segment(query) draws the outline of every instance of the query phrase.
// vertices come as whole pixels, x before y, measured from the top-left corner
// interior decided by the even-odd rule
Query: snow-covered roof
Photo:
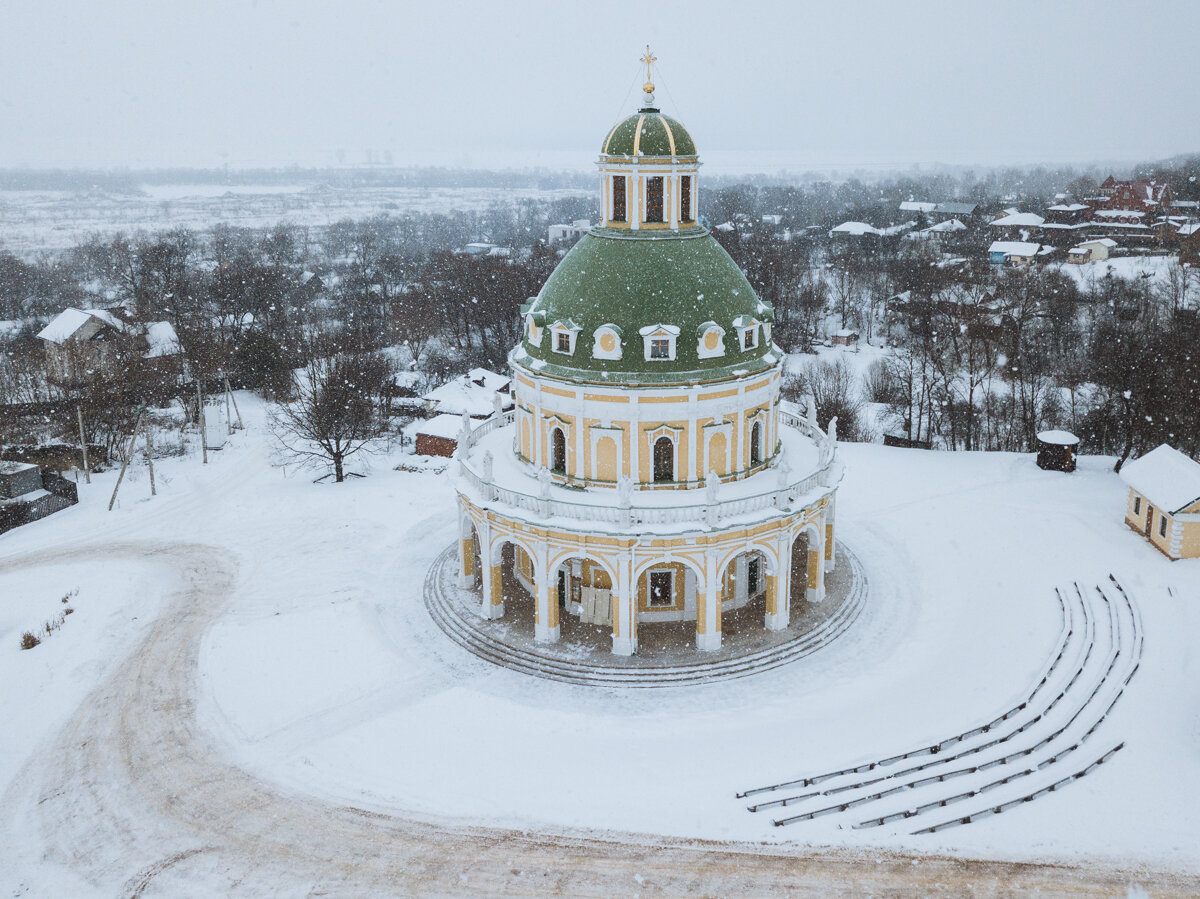
[[[1178,229],[1178,235],[1187,236],[1200,231],[1200,223],[1193,223],[1189,224],[1183,225]]]
[[[926,213],[934,211],[938,204],[933,202],[915,201],[902,201],[899,207],[900,211],[914,211]]]
[[[490,415],[494,410],[494,398],[500,387],[480,386],[472,376],[477,373],[482,373],[495,379],[503,377],[482,369],[475,369],[469,374],[460,376],[446,383],[425,394],[422,399],[432,404],[437,411],[454,415],[468,414],[473,417],[482,417]],[[506,408],[512,405],[511,397],[503,396],[503,403]],[[508,378],[503,378],[503,385],[508,385]]]
[[[1084,204],[1074,203],[1072,204],[1058,204],[1048,207],[1050,211],[1066,211],[1070,212],[1088,209],[1089,207]]]
[[[445,438],[456,439],[462,429],[462,419],[461,415],[442,413],[422,422],[414,428],[416,434]]]
[[[849,328],[841,328],[835,332],[835,336],[843,337],[858,336],[858,332]]]
[[[1016,212],[1002,217],[991,222],[990,225],[998,227],[1037,227],[1042,225],[1045,221],[1043,217],[1034,213],[1028,213]]]
[[[37,336],[42,339],[55,344],[62,344],[81,330],[93,318],[118,331],[124,331],[124,323],[109,312],[95,309],[83,310],[73,307],[68,307],[46,326]]]
[[[1005,241],[994,241],[989,248],[989,253],[1003,253],[1006,255],[1029,256],[1034,256],[1039,252],[1041,245],[1035,242]]]
[[[1037,433],[1038,440],[1045,443],[1057,445],[1072,446],[1079,444],[1079,438],[1069,432],[1062,430],[1048,430]]]
[[[1108,209],[1106,210],[1100,210],[1094,213],[1094,216],[1098,218],[1112,218],[1131,217],[1140,218],[1146,215],[1145,211],[1120,209]]]
[[[957,219],[950,219],[934,225],[924,230],[922,233],[939,232],[949,232],[962,230],[966,230],[967,226]]]
[[[478,385],[492,392],[505,390],[510,384],[510,377],[482,368],[474,368],[468,371],[467,377]]]
[[[167,321],[149,323],[146,329],[146,338],[149,345],[148,351],[144,354],[144,358],[154,358],[181,354],[182,350],[177,334],[171,323]]]
[[[0,474],[5,475],[10,475],[19,472],[38,468],[37,464],[13,461],[0,460]]]
[[[1078,245],[1080,246],[1075,246],[1069,249],[1069,254],[1079,254],[1090,253],[1092,248],[1085,245]]]
[[[1086,247],[1097,244],[1102,245],[1110,249],[1118,246],[1117,242],[1110,238],[1097,238],[1079,242],[1079,246]]]
[[[831,233],[844,233],[856,236],[861,236],[867,234],[881,235],[883,232],[876,228],[866,223],[854,221],[847,221],[831,229]]]
[[[1200,464],[1167,444],[1163,444],[1143,456],[1123,466],[1119,477],[1136,491],[1160,508],[1174,514],[1200,500]]]

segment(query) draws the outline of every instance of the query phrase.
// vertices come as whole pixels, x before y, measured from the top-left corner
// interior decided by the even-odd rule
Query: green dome
[[[541,327],[549,329],[556,321],[578,331],[573,355],[554,352],[553,334],[544,332],[539,345],[530,342],[528,326],[511,360],[549,375],[585,380],[634,383],[687,382],[722,378],[769,368],[779,360],[760,328],[756,348],[742,350],[736,329],[752,319],[766,323],[774,317],[770,305],[760,301],[742,271],[706,229],[699,228],[692,234],[661,237],[653,233],[594,229],[572,248],[548,279],[536,299],[525,309]],[[679,328],[674,360],[646,361],[641,329],[661,324]],[[622,342],[620,359],[598,359],[593,356],[593,333],[603,325],[615,325]],[[724,355],[701,359],[697,339],[714,323],[724,330]]]
[[[697,152],[692,137],[680,122],[652,108],[645,108],[621,121],[611,129],[602,146],[601,153],[605,155],[630,157],[635,156],[647,157],[696,156]]]

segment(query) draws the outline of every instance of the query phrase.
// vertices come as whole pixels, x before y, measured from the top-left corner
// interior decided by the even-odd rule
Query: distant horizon
[[[648,42],[654,53],[655,104],[688,127],[711,173],[752,174],[780,171],[904,171],[917,165],[986,168],[1089,165],[1094,160],[1127,160],[1130,166],[1200,148],[1200,118],[1194,115],[1190,87],[1200,73],[1200,3],[1165,0],[1147,9],[1107,0],[1054,3],[1014,0],[998,15],[988,6],[945,2],[762,3],[735,10],[714,0],[652,6],[615,0],[602,11],[543,0],[439,5],[354,0],[335,6],[303,0],[179,0],[170,4],[114,0],[103,4],[9,4],[1,18],[11,44],[0,58],[0,77],[9,88],[0,102],[0,167],[66,169],[329,166],[378,160],[400,165],[491,166],[587,171],[611,125],[644,103],[645,68],[638,61]]]

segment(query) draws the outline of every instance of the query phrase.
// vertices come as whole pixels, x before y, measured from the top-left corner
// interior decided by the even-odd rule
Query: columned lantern
[[[523,338],[510,354],[515,409],[483,424],[460,446],[461,579],[479,588],[481,615],[496,618],[514,604],[504,585],[519,582],[533,598],[535,637],[546,642],[560,639],[562,614],[610,626],[614,652],[635,653],[639,623],[693,620],[699,649],[720,648],[722,612],[760,601],[767,628],[789,627],[793,596],[817,602],[824,596],[823,573],[833,565],[833,502],[841,470],[833,434],[817,430],[815,420],[783,407],[779,392],[783,355],[771,340],[772,306],[760,300],[737,265],[700,222],[697,145],[683,124],[658,109],[650,76],[654,58],[648,49],[641,107],[606,131],[598,161],[602,205],[599,223],[569,251],[535,297],[522,307]]]

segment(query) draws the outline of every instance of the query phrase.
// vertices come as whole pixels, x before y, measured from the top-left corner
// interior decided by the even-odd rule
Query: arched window
[[[671,438],[663,436],[657,439],[654,445],[653,454],[653,481],[658,482],[669,482],[674,480],[674,447]]]
[[[560,428],[556,427],[552,430],[551,437],[551,470],[560,474],[565,473],[566,465],[566,441],[564,431]]]
[[[761,462],[763,457],[762,444],[762,428],[761,423],[756,421],[752,426],[751,435],[751,464],[757,464]]]
[[[626,208],[626,180],[625,176],[614,176],[612,180],[613,202],[613,207],[612,220],[618,222],[625,222],[627,217]]]
[[[664,219],[663,210],[664,206],[663,197],[664,180],[662,176],[646,178],[646,207],[645,222],[650,223],[662,223]]]

